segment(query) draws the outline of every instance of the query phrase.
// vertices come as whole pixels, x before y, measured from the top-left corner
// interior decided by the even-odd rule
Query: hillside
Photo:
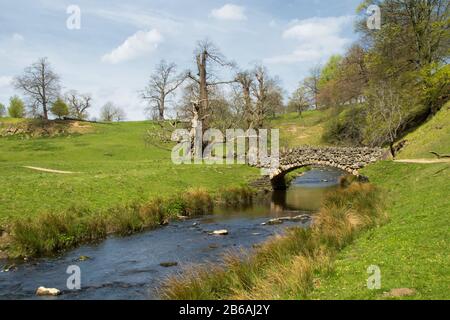
[[[270,122],[271,128],[280,128],[280,147],[293,147],[303,145],[321,145],[325,144],[322,138],[325,123],[328,118],[328,111],[311,110],[304,112],[299,117],[298,113],[290,113],[278,116]]]
[[[442,155],[450,155],[450,103],[447,103],[435,116],[414,131],[405,136],[404,138],[407,142],[405,148],[399,153],[398,158],[403,159],[435,158],[435,156],[430,153],[431,151],[436,152]]]
[[[385,293],[395,288],[408,288],[416,292],[410,297],[391,297],[395,298],[420,299],[447,299],[450,285],[450,257],[448,253],[450,246],[448,227],[450,223],[450,183],[450,163],[432,163],[428,164],[400,163],[385,161],[371,166],[363,170],[363,174],[368,176],[371,182],[385,190],[389,196],[389,204],[388,213],[391,221],[385,226],[367,232],[357,239],[354,244],[343,250],[337,258],[335,270],[329,274],[321,275],[321,282],[312,295],[312,299],[381,299],[386,297]],[[434,158],[428,151],[433,151],[443,154],[450,154],[450,104],[447,104],[437,115],[405,137],[409,144],[398,154],[401,159]],[[365,270],[372,264],[380,267],[382,288],[378,290],[368,290],[365,285],[368,275]]]

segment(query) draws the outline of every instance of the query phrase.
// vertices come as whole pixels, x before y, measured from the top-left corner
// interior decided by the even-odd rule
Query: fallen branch
[[[442,155],[432,151],[433,152],[429,152],[434,155],[439,159],[446,158],[450,158],[450,155]]]

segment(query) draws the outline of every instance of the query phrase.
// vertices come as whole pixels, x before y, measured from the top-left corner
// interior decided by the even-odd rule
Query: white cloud
[[[215,18],[221,20],[227,20],[242,21],[247,19],[247,18],[245,14],[245,8],[241,6],[230,4],[226,4],[222,7],[217,9],[213,9],[210,14]]]
[[[347,27],[351,28],[354,16],[340,16],[342,17],[313,18],[297,21],[291,26],[283,32],[282,37],[286,40],[294,40],[298,44],[295,50],[291,53],[270,58],[264,60],[268,63],[288,63],[316,61],[331,56],[332,54],[341,53],[352,40],[345,37],[341,34]]]
[[[102,18],[110,20],[116,23],[123,23],[132,25],[137,28],[142,29],[155,29],[159,30],[165,34],[168,33],[173,33],[182,29],[183,24],[181,20],[170,15],[164,12],[151,10],[144,11],[136,9],[137,8],[131,9],[128,7],[123,8],[104,10],[106,9],[93,10],[91,13]]]
[[[0,87],[4,87],[9,86],[12,82],[12,77],[8,76],[0,76]]]
[[[102,57],[102,62],[108,62],[106,63],[116,64],[123,61],[131,60],[152,52],[157,48],[159,44],[163,39],[161,34],[157,29],[153,29],[149,31],[139,31],[125,40],[122,44],[110,52]]]
[[[12,40],[16,42],[20,42],[24,41],[24,39],[23,35],[22,35],[18,33],[14,33],[12,36]]]

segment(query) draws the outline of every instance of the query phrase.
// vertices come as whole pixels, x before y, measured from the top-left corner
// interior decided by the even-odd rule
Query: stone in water
[[[57,296],[61,294],[60,290],[53,288],[51,288],[39,287],[36,292],[36,295],[39,296]]]

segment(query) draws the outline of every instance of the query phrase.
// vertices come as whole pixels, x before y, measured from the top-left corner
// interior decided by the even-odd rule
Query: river
[[[267,200],[261,201],[248,208],[236,210],[221,208],[216,208],[214,214],[186,221],[174,222],[165,227],[127,237],[111,237],[99,244],[82,246],[55,258],[40,259],[19,265],[12,271],[0,273],[0,299],[157,299],[159,287],[166,277],[179,272],[190,265],[206,262],[220,263],[223,254],[235,250],[248,249],[291,226],[308,226],[308,222],[304,223],[287,221],[279,225],[261,225],[272,218],[306,213],[311,214],[320,207],[323,196],[327,191],[338,188],[338,179],[344,172],[330,168],[315,168],[294,180],[287,191],[278,191],[271,194]],[[66,281],[70,275],[65,272],[70,265],[78,265],[81,271],[81,290],[66,290]],[[63,294],[57,297],[35,297],[35,291],[40,286],[60,289]],[[211,236],[209,232],[222,229],[228,230],[229,234],[225,236]],[[164,267],[159,264],[177,262],[176,266]],[[84,261],[78,261],[81,256],[90,258]]]

